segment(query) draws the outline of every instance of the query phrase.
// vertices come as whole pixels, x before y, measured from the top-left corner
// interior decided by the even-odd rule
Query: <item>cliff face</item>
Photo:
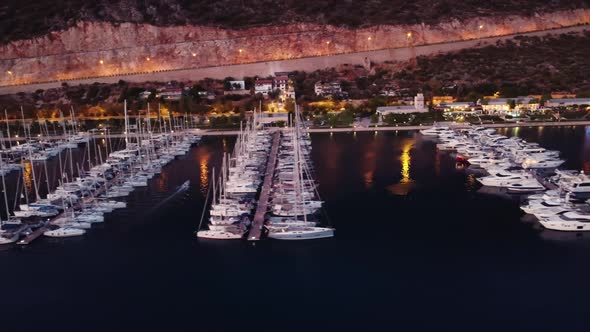
[[[523,17],[515,16],[493,17],[448,22],[435,25],[384,25],[360,29],[349,29],[330,26],[307,24],[262,27],[239,30],[232,30],[198,26],[159,27],[143,24],[124,23],[118,24],[94,22],[82,22],[71,28],[34,39],[16,41],[0,46],[0,86],[36,82],[117,75],[132,73],[225,65],[365,51],[472,39],[550,29],[590,23],[590,9],[579,9]]]

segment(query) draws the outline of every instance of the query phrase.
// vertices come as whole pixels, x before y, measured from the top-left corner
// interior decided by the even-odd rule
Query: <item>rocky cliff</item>
[[[354,29],[305,23],[234,30],[192,25],[168,27],[129,23],[80,22],[67,30],[55,32],[33,39],[15,41],[0,46],[0,86],[36,82],[118,75],[129,73],[148,72],[235,64],[366,51],[481,38],[557,28],[590,23],[590,8],[532,15],[527,17],[515,16],[485,17],[451,21],[434,25],[383,25]]]

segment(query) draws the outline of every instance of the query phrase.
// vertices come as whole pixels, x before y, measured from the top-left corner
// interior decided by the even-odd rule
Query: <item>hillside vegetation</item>
[[[280,1],[272,0],[93,0],[1,0],[0,5],[0,43],[46,34],[50,31],[62,30],[81,20],[120,22],[148,23],[162,26],[190,24],[216,26],[235,29],[253,26],[299,22],[310,22],[352,27],[366,26],[382,24],[397,24],[434,23],[452,18],[461,19],[479,16],[500,15],[533,15],[537,12],[590,7],[590,0],[499,0],[491,1],[469,0],[287,0]]]
[[[520,95],[548,93],[554,91],[590,92],[590,31],[580,35],[572,34],[544,37],[520,37],[492,46],[429,57],[418,57],[415,66],[409,66],[401,70],[389,72],[392,78],[401,86],[415,87],[438,94],[446,93],[444,87],[454,86],[453,90],[459,97],[466,96],[468,92],[486,95],[499,91],[503,96],[512,97]]]

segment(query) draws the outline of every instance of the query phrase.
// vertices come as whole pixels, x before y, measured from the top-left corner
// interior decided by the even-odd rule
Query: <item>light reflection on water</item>
[[[200,153],[198,157],[200,173],[200,189],[201,193],[205,195],[207,192],[209,184],[209,163],[211,155],[207,149],[203,149],[202,153]]]
[[[402,148],[402,153],[400,157],[401,165],[401,174],[402,178],[399,183],[411,183],[412,181],[410,176],[411,158],[410,152],[413,146],[414,142],[413,140],[411,141],[406,141]]]
[[[374,182],[374,175],[376,163],[376,152],[371,150],[367,150],[363,156],[364,163],[363,168],[364,168],[363,175],[364,184],[367,189],[372,187]]]
[[[33,192],[34,192],[33,184],[33,180],[31,163],[29,162],[23,162],[24,170],[24,182],[27,194],[28,193],[29,194]]]
[[[398,183],[394,183],[386,188],[395,195],[401,195],[399,196],[407,195],[414,187],[415,183],[411,176],[412,176],[412,157],[411,152],[416,143],[416,139],[412,138],[401,138],[401,152],[398,158],[400,163],[400,173],[401,177]]]

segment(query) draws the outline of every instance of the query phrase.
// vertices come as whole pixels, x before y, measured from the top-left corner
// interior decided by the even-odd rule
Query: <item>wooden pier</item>
[[[39,237],[43,235],[44,232],[49,230],[48,226],[42,226],[37,229],[23,239],[17,242],[17,244],[22,245],[27,245],[29,244]]]
[[[248,237],[248,241],[258,241],[261,237],[265,219],[265,216],[267,212],[270,195],[270,191],[272,187],[273,179],[280,139],[280,134],[278,131],[273,134],[273,141],[269,157],[267,163],[267,165],[263,183],[257,207]]]

